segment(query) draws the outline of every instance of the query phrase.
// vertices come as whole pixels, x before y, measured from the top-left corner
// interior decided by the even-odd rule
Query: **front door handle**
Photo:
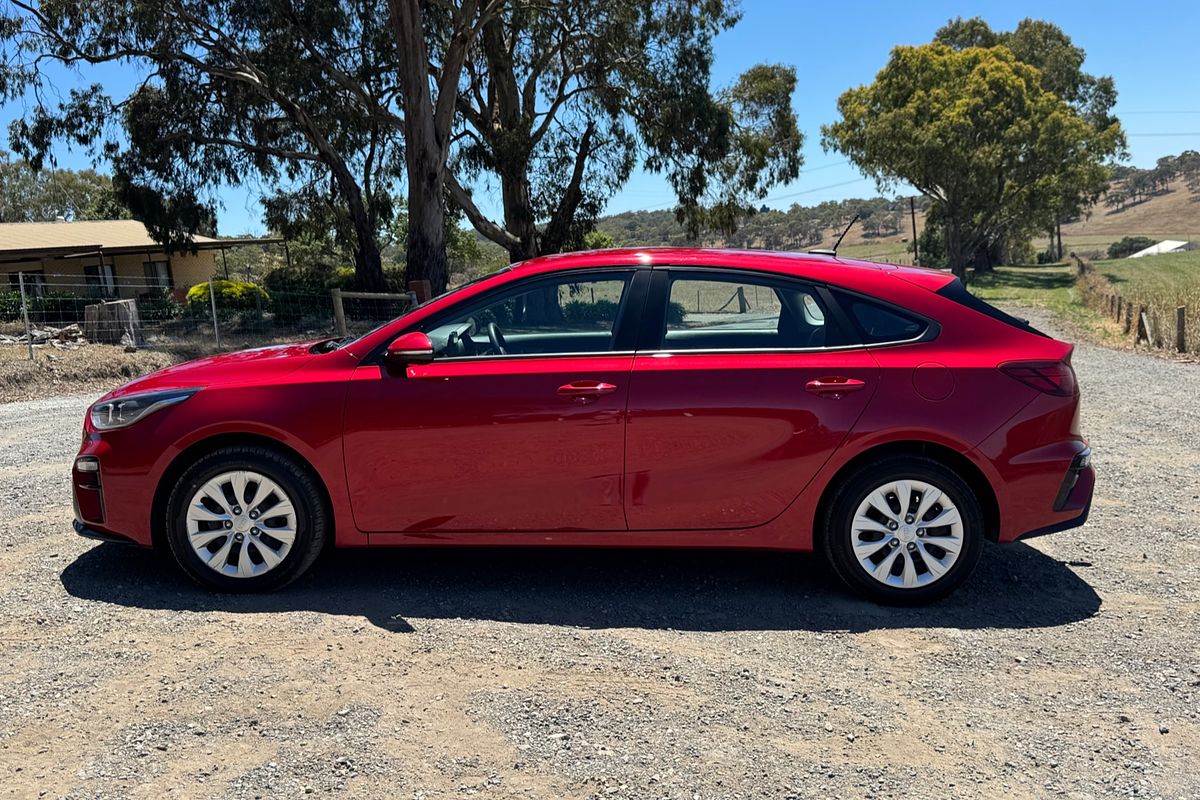
[[[862,380],[840,376],[829,376],[808,381],[805,385],[806,391],[821,396],[829,396],[835,399],[846,393],[861,390],[867,385]]]
[[[617,387],[610,383],[593,380],[577,380],[559,387],[557,391],[558,396],[571,399],[583,399],[594,398],[614,392]]]

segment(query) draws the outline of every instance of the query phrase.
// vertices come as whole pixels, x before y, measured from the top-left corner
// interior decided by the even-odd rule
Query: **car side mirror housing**
[[[385,364],[390,371],[402,372],[406,366],[417,364],[426,364],[432,362],[434,357],[433,347],[429,338],[424,332],[414,331],[399,336],[388,345],[384,359]]]

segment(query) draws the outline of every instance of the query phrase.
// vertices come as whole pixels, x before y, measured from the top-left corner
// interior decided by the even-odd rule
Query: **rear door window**
[[[662,345],[663,350],[742,350],[807,349],[838,345],[838,334],[827,321],[826,309],[815,289],[803,283],[720,273],[678,273],[671,276]]]

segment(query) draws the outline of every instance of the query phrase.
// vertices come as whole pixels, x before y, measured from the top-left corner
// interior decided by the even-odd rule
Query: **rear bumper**
[[[1077,517],[1023,534],[1017,538],[1023,540],[1064,531],[1079,527],[1086,523],[1090,513],[1091,500],[1090,495],[1088,501],[1081,514]]]
[[[1016,539],[1026,539],[1063,531],[1082,526],[1088,519],[1093,498],[1095,483],[1095,471],[1091,463],[1091,451],[1088,447],[1073,459],[1062,482],[1055,500],[1054,513],[1063,515],[1071,512],[1073,516],[1021,534]]]

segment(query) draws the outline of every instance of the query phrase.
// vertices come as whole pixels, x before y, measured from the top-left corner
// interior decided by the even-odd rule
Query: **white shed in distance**
[[[1134,253],[1128,256],[1128,258],[1140,258],[1140,257],[1193,250],[1194,246],[1191,242],[1171,240],[1165,240],[1156,244]]]

